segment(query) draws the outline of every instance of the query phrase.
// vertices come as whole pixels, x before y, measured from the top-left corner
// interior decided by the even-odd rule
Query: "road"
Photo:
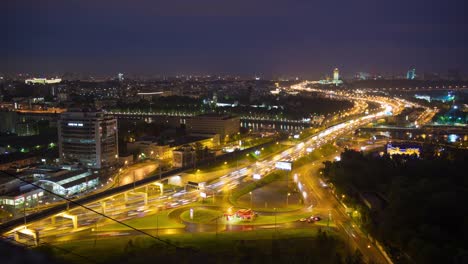
[[[225,174],[207,184],[204,191],[194,190],[188,190],[166,191],[162,194],[159,193],[159,187],[151,184],[151,179],[132,190],[125,196],[118,187],[114,189],[111,195],[103,196],[101,200],[85,203],[87,208],[79,207],[62,211],[78,218],[78,228],[74,229],[70,220],[58,217],[54,224],[50,219],[44,219],[27,223],[27,228],[38,232],[41,239],[53,241],[62,236],[61,240],[73,240],[75,235],[80,237],[89,235],[89,229],[94,228],[107,224],[111,221],[96,213],[103,213],[107,216],[119,221],[125,220],[152,214],[158,211],[185,205],[197,200],[203,191],[210,195],[236,188],[244,178],[254,173],[264,175],[274,170],[277,161],[293,161],[327,143],[335,140],[338,136],[347,134],[377,118],[384,116],[390,113],[395,114],[399,113],[407,102],[380,97],[359,96],[351,94],[347,95],[340,96],[347,96],[355,100],[379,102],[382,106],[379,112],[371,113],[328,127],[313,135],[303,139],[297,144],[277,154],[251,164],[227,170]],[[298,179],[305,201],[317,207],[318,210],[329,209],[332,217],[345,237],[353,237],[353,245],[361,250],[366,260],[376,263],[386,263],[381,254],[373,247],[368,248],[369,243],[365,238],[361,237],[362,233],[353,225],[350,219],[343,211],[342,207],[336,199],[329,193],[320,188],[315,173],[320,163],[311,164],[312,173],[304,171],[299,172],[302,176]],[[3,234],[12,237],[15,231],[24,227],[20,226],[6,232]],[[147,205],[143,201],[143,189],[149,186],[147,193]]]
[[[292,172],[298,175],[299,179],[302,180],[309,192],[312,199],[308,201],[313,205],[315,214],[319,214],[326,218],[331,217],[337,226],[345,241],[348,241],[349,246],[353,249],[359,249],[363,255],[366,262],[381,263],[387,263],[387,262],[378,249],[363,234],[345,211],[344,207],[330,191],[330,189],[324,186],[319,176],[319,169],[323,167],[322,161],[333,160],[335,155],[330,155],[332,156],[325,157],[312,163],[302,166]],[[355,145],[350,148],[359,148],[365,145]],[[382,144],[376,144],[371,147],[373,148],[384,145]],[[366,145],[367,150],[371,148]]]

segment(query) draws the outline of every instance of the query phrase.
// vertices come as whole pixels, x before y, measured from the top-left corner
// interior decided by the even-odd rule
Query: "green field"
[[[245,186],[233,192],[230,198],[230,202],[233,204],[236,204],[237,199],[243,195],[247,194],[252,191],[258,188],[260,188],[272,182],[283,178],[286,177],[287,173],[283,171],[274,171],[261,179],[248,184]]]
[[[302,157],[294,161],[293,165],[296,169],[297,168],[304,165],[318,160],[324,157],[326,157],[335,154],[338,156],[340,155],[340,152],[337,147],[329,143],[324,145],[318,149],[316,149],[309,154]]]
[[[139,218],[135,218],[124,221],[122,221],[126,224],[139,229],[153,229],[160,228],[158,229],[179,228],[183,228],[186,226],[169,217],[170,211],[164,211],[159,213]],[[122,225],[118,223],[112,223],[98,228],[98,231],[114,231],[131,230],[126,226]]]
[[[333,231],[323,232],[318,229],[303,228],[305,229],[288,229],[275,231],[274,229],[238,232],[182,234],[161,236],[161,239],[170,243],[170,246],[150,237],[136,236],[112,238],[76,241],[57,244],[57,247],[42,246],[36,249],[54,256],[58,259],[66,262],[76,263],[148,263],[149,259],[153,263],[161,262],[194,263],[206,262],[211,263],[262,263],[266,262],[285,263],[337,263],[338,258],[343,259],[348,253],[344,244]]]
[[[224,213],[218,210],[201,208],[195,208],[193,214],[193,219],[190,218],[190,211],[188,210],[184,211],[180,216],[180,217],[183,221],[195,223],[209,223],[211,224],[217,218],[221,217]]]

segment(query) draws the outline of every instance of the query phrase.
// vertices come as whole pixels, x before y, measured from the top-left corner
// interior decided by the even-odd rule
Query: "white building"
[[[221,136],[221,140],[225,140],[225,137],[238,133],[240,129],[240,118],[235,116],[214,114],[205,114],[192,117],[187,119],[186,127],[189,132],[192,133],[217,134]]]
[[[62,163],[79,163],[89,168],[101,168],[110,166],[118,161],[118,142],[117,121],[115,118],[100,111],[88,109],[82,109],[78,110],[72,110],[61,114],[58,126],[59,156]]]

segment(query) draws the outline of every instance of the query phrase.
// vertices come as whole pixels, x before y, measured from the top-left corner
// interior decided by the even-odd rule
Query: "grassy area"
[[[201,166],[194,170],[190,170],[186,172],[191,174],[198,173],[210,172],[227,169],[234,168],[237,166],[241,167],[245,165],[249,162],[254,162],[258,160],[264,159],[271,155],[275,154],[288,148],[289,146],[276,142],[279,144],[273,144],[267,147],[259,148],[260,154],[259,155],[255,154],[255,149],[246,154],[238,154],[237,157],[233,158],[228,161],[219,161],[214,164]]]
[[[309,163],[320,159],[324,157],[329,156],[336,153],[337,157],[340,153],[337,147],[332,144],[329,143],[324,145],[318,149],[316,149],[307,155],[304,156],[294,161],[293,167],[297,168]]]
[[[299,204],[289,204],[288,207],[280,207],[276,208],[276,212],[290,212],[298,210],[304,207],[303,205]],[[256,210],[254,211],[263,212],[275,212],[275,208],[267,207],[268,208],[256,207],[256,208],[252,208]]]
[[[333,231],[323,232],[318,229],[305,228],[303,229],[289,229],[279,230],[269,229],[240,232],[202,233],[191,234],[187,233],[161,236],[162,239],[178,246],[179,249],[164,244],[154,239],[141,236],[125,237],[94,240],[73,241],[59,244],[60,249],[43,246],[37,249],[41,251],[48,253],[68,263],[116,263],[143,263],[164,261],[168,263],[197,263],[201,262],[216,263],[224,262],[233,263],[261,263],[265,262],[286,263],[336,263],[337,255],[342,258],[348,255],[345,245]]]
[[[274,215],[260,215],[253,222],[247,221],[242,221],[239,219],[232,219],[228,222],[224,217],[220,217],[225,213],[215,209],[195,208],[194,211],[193,219],[190,219],[190,214],[189,210],[184,211],[180,216],[183,221],[202,224],[215,224],[215,219],[219,218],[218,224],[239,225],[267,225],[276,223],[278,224],[292,222],[312,215],[309,213],[277,214],[276,220]],[[281,211],[277,211],[278,213]]]
[[[180,216],[180,217],[183,221],[197,223],[213,223],[214,220],[219,217],[223,215],[223,212],[217,211],[219,210],[200,208],[195,208],[193,214],[193,219],[190,218],[190,211],[188,210],[183,212]]]
[[[134,218],[122,222],[136,228],[141,229],[156,229],[157,227],[161,229],[174,228],[184,228],[184,225],[170,218],[169,219],[169,215],[170,211],[162,211],[162,212],[151,215],[139,218]],[[129,230],[129,228],[123,225],[116,223],[111,224],[107,225],[98,228],[98,231],[116,231]]]
[[[227,222],[225,218],[224,218],[219,222],[220,224],[239,225],[270,225],[279,224],[293,222],[299,220],[299,219],[311,216],[311,213],[298,213],[294,214],[278,214],[275,219],[275,215],[261,215],[257,216],[255,220],[251,221],[244,221],[238,220],[235,218]]]
[[[266,185],[274,181],[278,180],[287,176],[287,173],[284,171],[275,171],[256,181],[252,182],[241,188],[234,191],[229,199],[232,204],[235,204],[238,198],[245,194],[246,194],[256,189]]]
[[[247,147],[252,147],[266,143],[272,140],[271,139],[271,138],[266,137],[264,138],[255,138],[249,137],[247,138],[242,140],[244,146]]]

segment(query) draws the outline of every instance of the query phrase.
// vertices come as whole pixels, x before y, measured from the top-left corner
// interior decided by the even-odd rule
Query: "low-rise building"
[[[127,143],[127,149],[129,152],[138,153],[138,155],[144,154],[144,157],[156,159],[164,161],[171,163],[174,159],[173,155],[174,151],[182,146],[186,145],[190,146],[195,149],[199,147],[211,149],[218,147],[220,143],[220,136],[217,134],[192,134],[189,136],[185,136],[170,140],[166,140],[165,142],[161,142],[155,138],[143,138],[134,142]]]
[[[76,170],[68,170],[56,167],[39,166],[17,174],[13,177],[8,178],[3,177],[0,182],[0,204],[16,207],[31,207],[43,203],[56,201],[57,197],[46,190],[61,196],[71,196],[97,188],[99,181],[99,174],[94,174],[89,170],[82,169]],[[41,188],[35,187],[40,186]]]
[[[190,166],[195,164],[196,158],[196,153],[194,148],[186,145],[178,148],[173,151],[173,166],[177,168]]]
[[[221,139],[224,141],[226,137],[236,134],[240,131],[240,118],[235,116],[228,115],[210,114],[205,114],[191,117],[186,120],[186,126],[187,130],[191,133],[205,133],[216,134],[220,135]]]

